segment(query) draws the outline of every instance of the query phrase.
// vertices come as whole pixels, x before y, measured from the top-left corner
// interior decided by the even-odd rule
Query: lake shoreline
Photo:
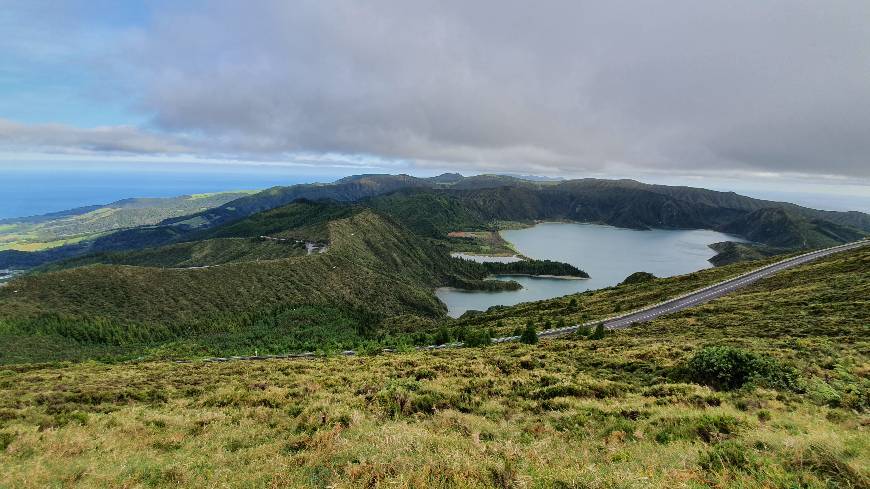
[[[710,260],[718,252],[709,245],[724,241],[744,241],[738,237],[710,230],[685,230],[663,229],[639,230],[592,223],[546,221],[519,227],[516,222],[511,223],[512,229],[500,230],[499,234],[518,251],[517,255],[568,263],[589,273],[589,278],[554,277],[526,274],[492,274],[497,279],[512,280],[521,284],[523,288],[514,291],[492,292],[487,293],[463,290],[436,289],[436,295],[448,308],[450,317],[458,317],[466,310],[485,310],[494,305],[508,306],[524,302],[536,301],[615,286],[633,273],[643,271],[662,277],[686,274],[713,266]],[[476,256],[475,260],[487,259]]]
[[[584,277],[580,276],[572,276],[565,275],[565,276],[546,274],[539,274],[517,273],[500,273],[491,277],[498,279],[498,277],[525,277],[547,279],[575,280],[590,280],[591,276]]]

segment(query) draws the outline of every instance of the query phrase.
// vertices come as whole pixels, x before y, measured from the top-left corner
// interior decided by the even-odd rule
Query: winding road
[[[543,337],[552,336],[557,336],[571,333],[583,326],[595,326],[601,321],[606,329],[622,329],[637,323],[647,322],[658,317],[702,304],[727,294],[735,290],[749,285],[759,280],[777,273],[833,254],[869,245],[870,239],[855,242],[810,252],[773,263],[746,273],[669,300],[627,313],[598,321],[540,332],[539,336]]]

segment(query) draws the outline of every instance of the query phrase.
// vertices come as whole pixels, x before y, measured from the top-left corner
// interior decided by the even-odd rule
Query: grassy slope
[[[253,261],[293,246],[282,243],[253,241],[248,238],[214,238],[134,253],[96,256],[92,259],[147,265],[139,266],[98,264],[22,276],[0,289],[0,335],[4,346],[0,350],[0,363],[38,360],[125,357],[147,354],[180,356],[249,353],[256,349],[270,353],[304,350],[358,347],[370,338],[381,338],[393,328],[411,329],[402,318],[409,314],[431,318],[443,317],[444,308],[432,291],[439,285],[477,286],[488,272],[483,265],[448,258],[446,249],[425,242],[388,219],[363,208],[351,209],[350,216],[322,223],[323,216],[340,217],[350,213],[344,207],[339,215],[323,211],[323,204],[292,204],[291,208],[308,207],[322,220],[302,220],[292,208],[271,211],[272,218],[288,225],[287,215],[299,228],[276,232],[281,235],[329,236],[329,253]],[[257,217],[214,231],[221,235],[255,234],[273,230],[274,222]],[[164,266],[200,266],[207,263],[219,265],[197,269],[156,268]],[[385,318],[394,318],[390,324],[381,324]],[[427,320],[410,319],[413,325]]]
[[[253,215],[237,222],[189,235],[189,241],[139,250],[91,254],[44,266],[43,270],[53,270],[71,268],[89,264],[109,264],[166,267],[188,267],[223,264],[235,262],[278,259],[307,254],[304,243],[294,243],[260,240],[261,236],[314,242],[323,244],[329,241],[329,222],[354,215],[362,210],[351,206],[328,203],[299,202]]]
[[[862,250],[828,258],[762,281],[738,293],[634,329],[614,333],[601,340],[547,340],[536,346],[513,344],[485,348],[392,354],[373,357],[210,364],[141,363],[108,366],[90,363],[62,366],[16,366],[0,373],[0,486],[29,487],[70,484],[127,486],[458,487],[867,487],[870,463],[867,410],[870,406],[870,345],[867,337],[870,285],[870,251]],[[702,345],[734,344],[797,368],[805,393],[748,387],[734,392],[718,392],[674,378],[675,368]],[[670,281],[657,281],[575,296],[580,311],[604,311],[603,298],[629,305]],[[550,301],[538,308],[528,304],[512,311],[523,320],[552,310]],[[673,279],[675,289],[692,279]]]
[[[280,298],[291,302],[308,296],[315,300],[347,300],[362,304],[371,304],[371,289],[382,293],[393,284],[401,285],[404,280],[391,277],[389,281],[373,281],[374,275],[405,270],[397,267],[407,266],[404,283],[411,283],[430,273],[433,257],[425,255],[413,238],[371,212],[361,212],[349,218],[329,223],[333,244],[329,253],[256,264],[247,262],[197,270],[167,270],[139,267],[98,265],[25,276],[0,293],[7,311],[26,311],[42,308],[88,316],[102,314],[127,320],[183,319],[186,311],[197,310],[200,316],[221,310],[244,310],[248,305]],[[396,303],[385,307],[393,313],[405,310]],[[362,294],[355,298],[349,289]],[[399,250],[407,252],[407,256],[398,255]]]
[[[737,233],[750,240],[776,247],[801,248],[819,248],[831,246],[860,239],[864,237],[866,233],[854,228],[817,218],[807,218],[798,214],[793,211],[780,208],[763,208],[746,215],[722,227],[722,231]]]
[[[134,266],[187,268],[220,265],[230,263],[263,260],[276,260],[293,256],[301,256],[307,253],[304,242],[282,242],[249,238],[217,238],[198,241],[179,243],[157,248],[126,252],[104,253],[75,258],[56,265],[47,265],[44,270],[78,267],[91,264],[133,265]]]

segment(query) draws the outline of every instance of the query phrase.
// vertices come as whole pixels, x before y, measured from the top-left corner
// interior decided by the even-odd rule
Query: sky
[[[870,3],[864,0],[590,1],[317,0],[192,1],[2,0],[0,22],[0,166],[79,165],[86,161],[119,165],[165,163],[287,166],[312,174],[355,173],[377,171],[426,175],[442,171],[499,172],[561,176],[631,177],[646,181],[782,191],[797,189],[870,198]]]

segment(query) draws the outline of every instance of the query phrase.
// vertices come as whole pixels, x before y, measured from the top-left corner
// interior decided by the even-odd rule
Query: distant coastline
[[[4,196],[0,210],[0,219],[18,218],[34,216],[89,206],[102,205],[129,198],[174,197],[184,195],[240,190],[257,190],[274,186],[335,180],[333,176],[294,176],[288,168],[280,172],[245,168],[233,170],[210,171],[211,165],[202,165],[202,169],[185,167],[173,168],[163,165],[155,168],[93,169],[70,168],[34,169],[11,168],[0,166],[0,195]]]

